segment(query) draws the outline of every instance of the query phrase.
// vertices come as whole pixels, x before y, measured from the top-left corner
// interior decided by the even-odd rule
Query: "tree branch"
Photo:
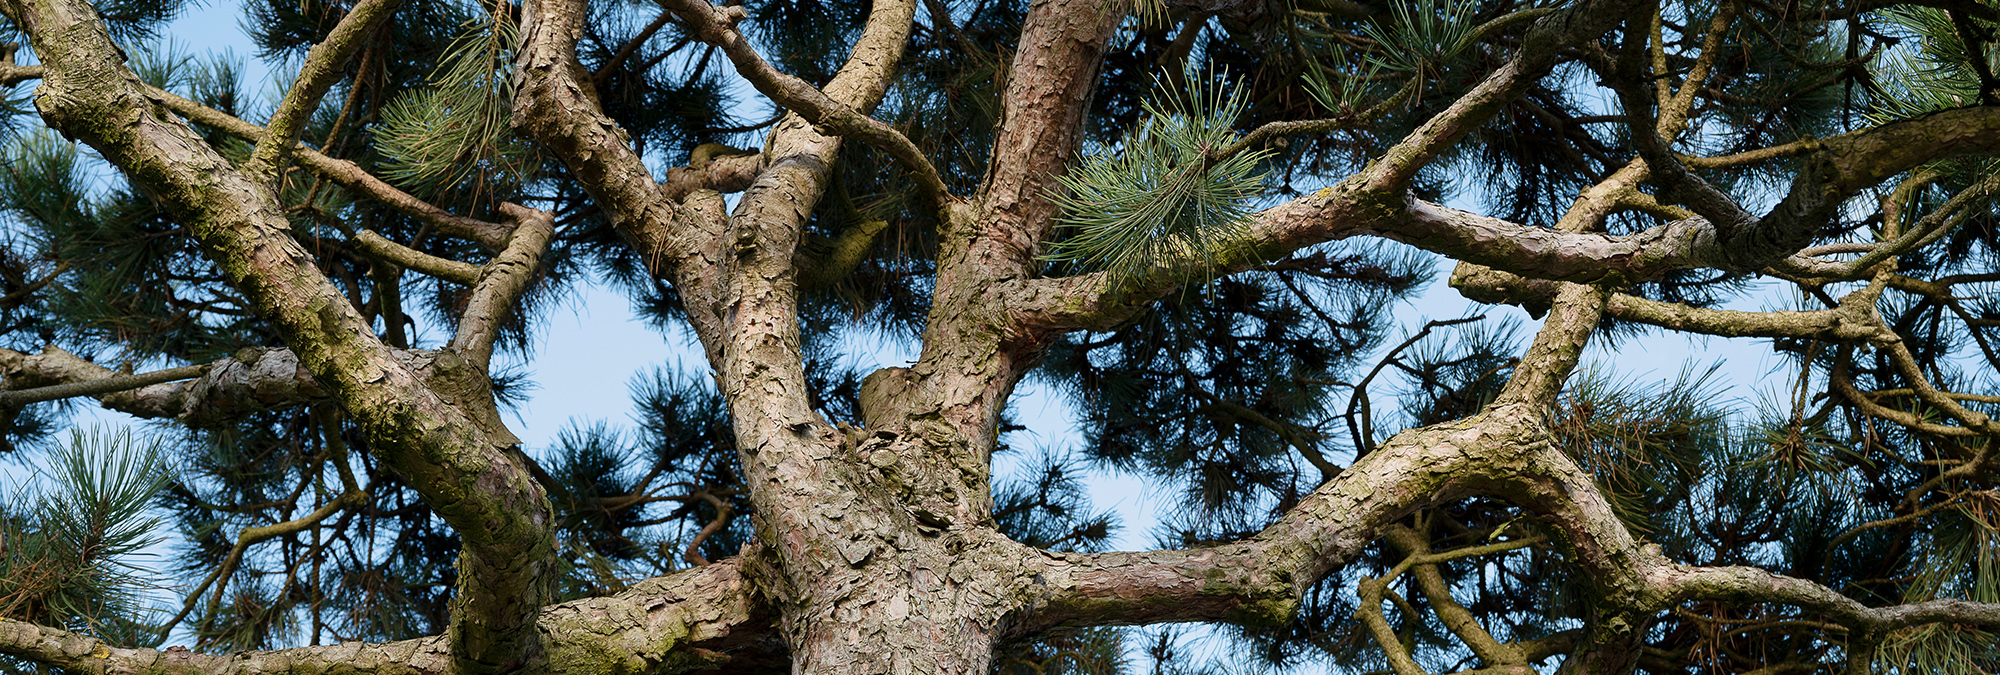
[[[336,513],[366,503],[368,492],[352,489],[310,513],[300,518],[264,526],[246,528],[241,531],[222,563],[187,593],[183,606],[178,613],[159,626],[157,632],[162,643],[168,638],[172,630],[190,614],[199,603],[200,598],[212,585],[216,585],[215,597],[211,599],[211,606],[221,605],[223,591],[227,587],[229,578],[250,546],[272,538],[304,531]]]
[[[1849,343],[1882,341],[1894,338],[1871,314],[1873,299],[1879,295],[1882,285],[1857,290],[1841,301],[1839,308],[1825,310],[1752,312],[1701,308],[1675,303],[1652,300],[1623,293],[1611,293],[1606,305],[1606,313],[1614,318],[1683,332],[1728,337],[1791,338]],[[1562,282],[1530,279],[1478,266],[1460,265],[1449,282],[1468,299],[1491,304],[1513,304],[1527,307],[1546,306],[1559,290]]]
[[[447,235],[479,243],[496,251],[503,246],[509,234],[506,226],[453,214],[394,187],[370,174],[352,162],[328,156],[302,143],[295,143],[292,152],[293,159],[309,170],[343,187],[387,205],[401,213],[433,226]],[[261,142],[266,138],[265,129],[172,93],[148,86],[145,93],[148,97],[187,119],[245,139]]]
[[[1085,0],[1058,0],[1030,4],[1001,98],[1001,114],[987,170],[976,198],[981,223],[958,223],[969,228],[965,236],[978,238],[970,248],[995,245],[998,251],[965,252],[968,258],[992,258],[1008,262],[1007,274],[1021,274],[1039,267],[1036,258],[1057,212],[1048,195],[1078,150],[1083,131],[1083,121],[1111,35],[1126,14],[1126,4]],[[956,271],[947,260],[940,271],[941,280]]]
[[[146,419],[176,419],[193,427],[210,428],[230,424],[250,412],[306,404],[326,399],[329,394],[289,350],[242,350],[236,356],[209,363],[134,376],[124,376],[51,345],[35,355],[0,348],[0,372],[15,391],[5,394],[10,397],[35,392],[60,393],[63,397],[94,396],[107,408]],[[199,371],[192,381],[143,383],[149,376],[192,370]],[[36,393],[33,398],[54,400]]]
[[[1550,443],[1538,406],[1501,401],[1470,418],[1400,433],[1310,495],[1275,524],[1247,540],[1211,548],[1093,555],[1044,553],[1016,630],[1039,630],[1055,626],[1205,620],[1258,623],[1285,621],[1302,593],[1362,551],[1411,510],[1474,496],[1497,496],[1534,513],[1558,535],[1555,539],[1610,613],[1642,617],[1690,600],[1791,604],[1857,631],[1878,631],[1937,622],[2000,627],[2000,605],[1950,600],[1871,608],[1818,584],[1749,567],[1692,567],[1667,561],[1654,546],[1644,545],[1627,530],[1590,475]],[[1627,632],[1605,629],[1577,646],[1588,657],[1612,661],[1630,657]]]
[[[0,43],[0,86],[10,87],[31,79],[38,79],[44,76],[44,67],[38,64],[25,66],[17,65],[16,56],[19,47],[18,43]]]
[[[447,641],[455,675],[507,672],[528,666],[542,655],[534,615],[551,595],[555,564],[550,505],[511,447],[515,441],[497,421],[489,395],[474,408],[473,387],[453,386],[450,397],[437,390],[374,333],[373,327],[318,268],[290,231],[271,184],[244,175],[182,120],[165,114],[122,58],[91,6],[82,0],[4,0],[0,6],[30,38],[47,69],[36,104],[49,125],[86,143],[122,171],[202,244],[202,249],[355,421],[384,465],[404,477],[435,512],[460,535],[463,546]],[[485,382],[485,375],[443,358],[429,359],[453,381]]]
[[[1437,564],[1451,560],[1493,554],[1520,549],[1538,543],[1539,539],[1518,540],[1433,553],[1426,538],[1410,528],[1399,525],[1385,529],[1385,538],[1405,552],[1406,557],[1383,580],[1389,580],[1405,570],[1413,570],[1418,586],[1443,624],[1450,630],[1490,668],[1512,668],[1523,675],[1534,672],[1518,645],[1500,642],[1479,624],[1477,618],[1453,598],[1452,589],[1437,568]]]
[[[301,65],[300,71],[266,124],[266,132],[258,141],[249,157],[240,168],[253,181],[269,183],[275,180],[287,153],[297,144],[299,133],[328,90],[345,76],[345,64],[361,46],[365,36],[381,24],[400,4],[401,0],[361,0],[350,7],[324,40],[310,48]]]
[[[590,78],[574,52],[585,19],[586,3],[579,0],[530,0],[521,6],[521,45],[516,55],[514,81],[516,93],[512,123],[549,149],[570,171],[583,189],[606,211],[615,227],[634,245],[656,277],[670,278],[669,269],[692,254],[703,241],[720,234],[699,229],[706,225],[675,203],[684,195],[668,195],[628,142],[629,134],[603,112]]]
[[[458,330],[448,348],[466,355],[481,373],[487,369],[494,343],[515,302],[527,288],[538,270],[540,260],[553,234],[553,218],[550,213],[504,202],[500,209],[514,224],[513,234],[505,249],[481,269],[465,311],[460,317]]]
[[[1420,170],[1519,96],[1553,68],[1563,50],[1603,34],[1632,11],[1633,3],[1610,0],[1594,0],[1579,3],[1542,17],[1527,31],[1516,54],[1464,95],[1386,151],[1378,160],[1356,177],[1368,191],[1384,194],[1401,193]]]
[[[719,7],[704,0],[666,0],[664,5],[684,21],[698,38],[721,49],[735,66],[737,71],[761,93],[783,107],[802,116],[827,135],[852,136],[882,150],[913,174],[920,191],[935,204],[942,205],[953,199],[936,168],[920,148],[894,128],[867,115],[865,110],[841,103],[804,80],[781,72],[763,59],[734,25],[744,17],[744,10],[735,6]]]
[[[1527,405],[1546,408],[1552,406],[1564,383],[1579,361],[1590,337],[1599,324],[1609,292],[1605,288],[1576,284],[1562,284],[1556,294],[1552,310],[1527,351],[1514,366],[1511,376],[1495,399],[1495,403],[1517,401]]]
[[[642,582],[615,596],[590,598],[545,607],[537,621],[549,639],[540,671],[554,675],[597,675],[630,672],[670,673],[726,667],[732,671],[770,673],[784,670],[787,658],[773,628],[756,609],[751,585],[740,570],[741,558],[732,559]],[[178,648],[164,650],[114,647],[89,636],[0,618],[0,652],[88,675],[331,675],[343,672],[367,675],[450,675],[444,636],[387,643],[347,642],[333,645],[212,655]]]
[[[349,239],[355,248],[372,258],[417,271],[433,277],[467,286],[475,285],[481,274],[481,266],[431,255],[399,244],[369,230],[359,230]]]
[[[1836,205],[1858,191],[1925,162],[1951,157],[2000,152],[2000,106],[1949,110],[1821,141],[1786,199],[1770,214],[1734,232],[1722,232],[1702,217],[1677,220],[1624,236],[1533,227],[1477,215],[1412,198],[1385,198],[1362,188],[1359,177],[1259,213],[1248,224],[1245,245],[1224,248],[1214,260],[1164,259],[1136,278],[1116,283],[1105,272],[1050,279],[1016,279],[995,290],[996,300],[1009,308],[1018,326],[1043,330],[1099,329],[1116,325],[1143,306],[1186,283],[1242,271],[1313,244],[1358,235],[1382,236],[1464,261],[1531,277],[1576,282],[1625,284],[1653,278],[1670,270],[1697,267],[1755,271],[1780,261],[1810,269],[1816,262],[1792,255],[1807,246]]]
[[[0,411],[14,410],[29,404],[83,396],[97,396],[203,376],[210,368],[209,363],[158,370],[140,374],[108,376],[98,379],[43,386],[30,389],[0,391]],[[10,364],[0,367],[8,371],[10,383],[15,379],[11,365],[29,357],[18,352],[0,349],[0,363]],[[69,353],[58,348],[48,347],[65,355]]]

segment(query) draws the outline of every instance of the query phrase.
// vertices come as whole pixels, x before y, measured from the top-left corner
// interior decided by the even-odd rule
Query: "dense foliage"
[[[1874,273],[1686,268],[1613,289],[1634,298],[1702,308],[1823,310],[1865,291],[1914,362],[1866,342],[1778,337],[1753,343],[1783,357],[1784,401],[1726,401],[1700,372],[1660,385],[1631,380],[1622,356],[1572,377],[1548,416],[1561,450],[1595,475],[1625,524],[1676,562],[1754,566],[1819,583],[1871,606],[1951,598],[2000,603],[2000,499],[1991,474],[1992,433],[1937,406],[1923,390],[1942,391],[1974,414],[2000,414],[2000,226],[1993,159],[1926,162],[1854,198],[1814,238],[1829,266],[1861,256]],[[1521,327],[1480,319],[1425,324],[1396,312],[1451,262],[1382,238],[1356,237],[1311,246],[1169,294],[1114,328],[1058,337],[1031,374],[1078,410],[1080,447],[1013,451],[1022,470],[994,487],[993,520],[1014,541],[1056,551],[1102,551],[1120,527],[1088,494],[1086,472],[1129,472],[1171,498],[1160,547],[1199,546],[1251,537],[1399,431],[1470,417],[1502,390],[1527,342]],[[173,643],[216,652],[420,637],[447,629],[460,539],[401,476],[383,465],[342,407],[321,396],[300,404],[152,423],[156,444],[69,435],[75,402],[10,403],[2,448],[16,466],[49,466],[47,489],[11,500],[0,528],[0,613],[137,647]],[[1059,230],[1039,261],[1048,277],[1107,271],[1124,284],[1172,255],[1220,266],[1237,256],[1251,214],[1357,172],[1504,66],[1547,3],[1479,0],[1139,3],[1109,44],[1076,163],[1053,194]],[[1661,133],[1696,178],[1645,187],[1648,202],[1603,221],[1611,234],[1639,232],[1719,191],[1760,212],[1778,200],[1807,161],[1784,148],[1950,109],[2000,104],[2000,8],[1989,1],[1908,3],[1665,1],[1655,15],[1568,50],[1557,67],[1417,174],[1412,193],[1530,226],[1560,228],[1577,195],[1659,149],[1634,136],[1697,70],[1681,128]],[[688,339],[688,308],[565,165],[513,125],[518,8],[507,1],[407,0],[365,41],[301,133],[304,143],[458,215],[497,220],[504,201],[554,213],[555,234],[498,347],[526,354],[564,296],[589,283],[616,286],[669,341]],[[1133,671],[1142,652],[1164,673],[1327,667],[1354,674],[1395,668],[1384,647],[1435,673],[1472,668],[1482,639],[1544,657],[1565,652],[1600,609],[1543,523],[1510,501],[1475,497],[1403,517],[1362,557],[1312,586],[1289,624],[1216,627],[1224,661],[1193,660],[1168,634],[1105,627],[1053,631],[1000,647],[993,667],[1020,675]],[[27,353],[52,345],[123,373],[257,358],[283,341],[160,201],[79,145],[41,127],[28,100],[32,79],[10,91],[0,199],[0,344]],[[559,601],[621,592],[638,581],[733,556],[758,535],[728,406],[706,369],[634,372],[638,420],[577,421],[550,447],[523,447],[556,513]],[[851,344],[914,340],[925,330],[941,245],[938,219],[908,167],[873,145],[847,144],[800,241],[802,354],[818,412],[843,428],[866,428]],[[592,93],[657,175],[754,152],[781,112],[744,85],[720,50],[652,1],[598,0],[577,47]],[[370,233],[436,258],[483,264],[494,251],[299,168],[282,174],[280,194],[293,235],[393,348],[439,348],[468,303],[467,285],[409,268],[356,242]],[[977,188],[988,167],[1015,38],[1030,7],[1019,0],[924,2],[878,118],[903,131],[957,193]],[[100,2],[97,8],[149,84],[247,121],[270,114],[238,57],[294,69],[348,10],[341,0],[247,0],[243,15],[256,55],[195,54],[163,32],[181,8],[170,2]],[[1791,607],[1701,602],[1677,605],[1648,628],[1642,673],[1819,672],[1848,655],[1848,630]],[[747,0],[741,29],[780,71],[822,84],[839,68],[869,15],[862,0]],[[1873,663],[1883,672],[1990,672],[2000,668],[2000,638],[1978,626],[1936,622],[1883,635]],[[120,562],[152,537],[173,548],[160,588]],[[493,395],[506,406],[533,407],[532,371],[495,373]],[[1614,341],[1673,328],[1612,314],[1597,339]],[[1547,312],[1550,297],[1516,288],[1466,293]],[[207,138],[242,161],[254,144],[196,119]],[[1224,152],[1271,121],[1315,122]],[[1388,646],[1366,627],[1371,612],[1394,633]],[[1497,544],[1475,556],[1412,557]]]

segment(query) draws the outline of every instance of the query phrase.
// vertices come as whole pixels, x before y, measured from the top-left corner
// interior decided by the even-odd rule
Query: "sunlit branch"
[[[437,278],[468,286],[474,285],[480,277],[480,266],[430,255],[394,242],[370,230],[359,230],[354,232],[350,240],[356,249],[373,258]]]
[[[507,226],[453,214],[386,183],[350,161],[331,157],[302,144],[295,144],[292,154],[294,159],[309,170],[337,184],[389,206],[404,214],[436,227],[447,235],[476,242],[496,250],[505,244],[508,234]],[[191,121],[210,126],[246,140],[260,141],[266,137],[265,129],[167,91],[147,87],[147,95]]]
[[[512,237],[499,255],[482,267],[449,348],[465,354],[482,372],[489,361],[494,343],[507,317],[513,310],[513,305],[533,280],[553,233],[553,219],[550,213],[505,202],[500,209],[515,224]]]

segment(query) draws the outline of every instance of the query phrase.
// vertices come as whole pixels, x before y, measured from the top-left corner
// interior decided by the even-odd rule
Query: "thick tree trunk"
[[[822,88],[765,64],[735,27],[742,10],[695,0],[664,2],[701,39],[719,48],[759,90],[788,109],[755,161],[701,162],[658,182],[599,104],[574,50],[588,13],[584,0],[525,2],[515,121],[565,163],[655,275],[678,291],[728,402],[757,535],[741,557],[635,585],[628,593],[545,607],[554,560],[551,510],[494,409],[485,371],[495,333],[554,230],[547,214],[505,206],[512,228],[457,222],[461,232],[501,251],[486,267],[408,259],[475,287],[459,335],[437,352],[390,349],[291,238],[272,187],[300,123],[343,57],[338,39],[315,51],[249,162],[236,168],[162,107],[189,103],[140,86],[82,0],[0,0],[35,40],[49,73],[38,101],[48,121],[99,149],[183,219],[291,349],[212,364],[194,380],[104,397],[122,410],[199,422],[296,401],[337,400],[361,425],[385,463],[404,475],[466,541],[448,635],[388,645],[339,645],[228,657],[112,647],[66,632],[0,620],[0,650],[91,673],[367,673],[427,675],[540,671],[570,675],[765,668],[786,658],[799,675],[984,675],[999,641],[1061,627],[1206,620],[1286,622],[1302,596],[1414,510],[1469,496],[1496,496],[1542,519],[1597,599],[1586,630],[1545,644],[1470,643],[1495,672],[1525,672],[1557,643],[1576,647],[1571,668],[1620,673],[1635,667],[1650,616],[1691,598],[1789,603],[1870,636],[1928,620],[2000,625],[2000,606],[1943,601],[1873,609],[1823,587],[1745,567],[1692,568],[1672,563],[1624,527],[1590,474],[1555,446],[1544,416],[1604,315],[1707,332],[1876,343],[1909,360],[1871,308],[1880,282],[1829,311],[1744,315],[1673,308],[1615,293],[1609,284],[1694,266],[1755,267],[1790,257],[1839,200],[1925,160],[2000,149],[2000,110],[1950,111],[1828,140],[1773,217],[1721,227],[1690,216],[1626,238],[1594,233],[1645,177],[1642,162],[1610,176],[1553,230],[1479,217],[1407,197],[1411,177],[1543,77],[1562,51],[1595,39],[1631,12],[1608,0],[1560,9],[1528,33],[1514,59],[1348,182],[1258,214],[1243,254],[1209,270],[1166,259],[1138,279],[1112,285],[1104,275],[1037,278],[1055,210],[1047,196],[1075,151],[1100,61],[1128,6],[1100,0],[1032,2],[1002,100],[1004,120],[984,185],[969,202],[945,193],[936,175],[919,176],[943,229],[932,306],[917,364],[872,373],[861,391],[863,428],[831,424],[812,408],[800,347],[800,242],[844,144],[842,133],[876,144],[920,174],[926,165],[891,127],[866,117],[893,78],[916,11],[915,1],[878,0],[848,63]],[[1170,290],[1330,239],[1372,233],[1494,266],[1463,270],[1459,280],[1494,297],[1532,296],[1550,316],[1499,398],[1477,416],[1398,434],[1333,477],[1262,532],[1242,542],[1191,550],[1074,555],[1030,549],[995,532],[989,464],[1006,400],[1048,344],[1070,330],[1113,327]],[[0,349],[0,368],[14,384],[57,385],[113,379],[108,370],[59,351],[30,356]],[[1957,433],[2000,433],[1935,390],[1918,393],[1965,424]],[[1451,592],[1429,567],[1419,577],[1439,597]],[[1418,561],[1425,543],[1414,535],[1396,538]],[[241,132],[242,121],[204,117],[204,123]],[[711,187],[741,188],[733,208]],[[1416,669],[1408,655],[1390,655],[1400,673]],[[456,220],[406,204],[416,217]]]
[[[854,569],[855,574],[808,590],[816,601],[787,614],[786,624],[794,658],[794,672],[830,675],[909,675],[916,673],[947,675],[982,675],[988,671],[1000,608],[980,565],[963,551],[954,551],[959,537],[913,537],[883,546]]]

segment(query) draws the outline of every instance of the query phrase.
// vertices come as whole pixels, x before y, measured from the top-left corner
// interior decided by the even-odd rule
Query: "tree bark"
[[[295,145],[301,116],[318,102],[349,38],[394,3],[368,3],[311,61],[268,130],[212,115],[140,84],[82,0],[0,0],[0,7],[28,33],[46,65],[36,104],[53,127],[89,143],[180,218],[290,347],[212,363],[194,379],[101,396],[115,410],[211,425],[260,407],[334,400],[359,422],[382,461],[405,477],[465,541],[447,635],[386,645],[337,645],[226,656],[113,647],[63,631],[0,620],[0,651],[85,673],[286,674],[664,673],[782,667],[810,675],[984,675],[999,642],[1059,628],[1178,621],[1287,622],[1304,595],[1416,510],[1478,495],[1507,501],[1542,519],[1596,601],[1584,631],[1539,645],[1478,640],[1479,656],[1516,673],[1561,644],[1582,671],[1630,672],[1652,616],[1685,600],[1788,603],[1868,634],[1934,621],[2000,627],[2000,605],[1945,601],[1873,609],[1820,585],[1748,568],[1676,565],[1624,527],[1592,475],[1556,446],[1546,416],[1604,315],[1700,332],[1876,343],[1904,370],[1918,370],[1871,308],[1885,277],[1834,310],[1741,315],[1660,304],[1619,292],[1625,284],[1692,267],[1739,269],[1816,264],[1799,251],[1841,200],[1926,160],[2000,150],[2000,108],[1969,107],[1847,135],[1801,151],[1806,167],[1779,208],[1754,222],[1716,224],[1689,216],[1622,238],[1596,232],[1611,213],[1640,203],[1647,165],[1636,161],[1588,191],[1555,230],[1459,212],[1406,194],[1413,176],[1548,73],[1565,51],[1632,20],[1629,6],[1599,0],[1541,14],[1513,57],[1369,167],[1340,184],[1257,214],[1241,252],[1215,266],[1165,258],[1137,279],[1039,276],[1056,209],[1048,195],[1075,153],[1104,54],[1129,8],[1097,0],[1044,0],[1031,4],[1002,99],[1002,125],[982,187],[967,198],[949,194],[907,137],[869,116],[893,79],[917,10],[912,0],[878,0],[848,61],[824,88],[777,71],[735,29],[741,10],[691,0],[668,3],[698,38],[719,47],[758,89],[790,109],[755,157],[695,161],[658,181],[601,106],[575,51],[588,14],[585,0],[531,0],[523,5],[514,121],[566,166],[657,278],[677,290],[726,400],[754,512],[756,542],[730,560],[645,582],[623,594],[548,606],[554,564],[552,510],[494,408],[486,369],[495,336],[555,231],[549,214],[506,204],[507,225],[459,219]],[[1328,241],[1362,234],[1397,239],[1472,263],[1457,277],[1471,292],[1546,308],[1549,317],[1498,398],[1476,416],[1397,434],[1330,478],[1265,530],[1241,542],[1184,550],[1073,555],[1028,548],[995,532],[990,460],[1012,389],[1064,332],[1112,328],[1173,290]],[[938,271],[918,362],[870,374],[861,391],[862,428],[832,424],[813,410],[800,348],[801,242],[846,136],[876,145],[917,173],[943,224]],[[441,351],[393,350],[325,277],[288,231],[271,178],[291,159],[500,252],[487,266],[422,260],[374,241],[378,253],[474,286],[459,334]],[[34,355],[0,350],[0,369],[14,388],[109,380],[109,370],[55,349]],[[258,140],[250,162],[234,167],[170,111]],[[1926,384],[1913,392],[1959,420],[1961,433],[1995,435],[1992,424]],[[1262,13],[1264,3],[1208,2],[1207,12]],[[716,190],[741,189],[734,207]],[[1418,557],[1422,541],[1397,537]],[[1434,593],[1443,581],[1418,573]]]

